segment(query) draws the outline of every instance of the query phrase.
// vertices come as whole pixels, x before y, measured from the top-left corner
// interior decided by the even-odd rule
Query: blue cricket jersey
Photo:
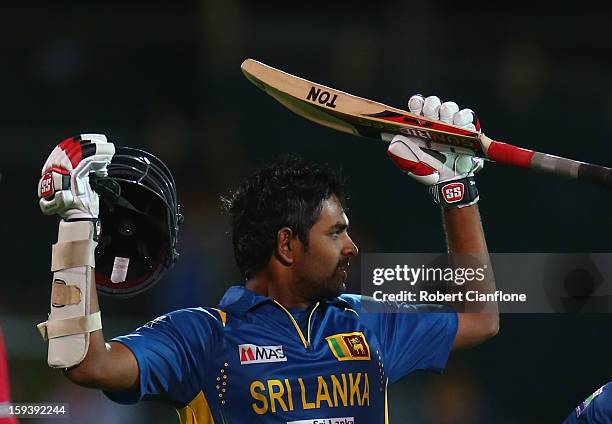
[[[162,399],[171,402],[177,409],[182,423],[216,423],[371,424],[387,422],[387,385],[416,370],[441,371],[445,365],[457,331],[457,314],[447,308],[376,302],[358,295],[344,295],[317,303],[310,311],[304,333],[288,310],[277,302],[240,286],[233,286],[225,294],[217,308],[198,308],[182,309],[160,317],[129,334],[115,339],[128,347],[136,357],[140,372],[138,390],[106,393],[113,401],[130,404],[143,399]]]
[[[570,415],[566,419],[562,424],[612,424],[612,381],[597,390],[584,401],[580,403]]]

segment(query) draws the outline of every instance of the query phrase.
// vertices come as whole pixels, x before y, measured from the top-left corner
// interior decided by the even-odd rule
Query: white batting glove
[[[114,144],[107,141],[106,136],[99,134],[82,134],[67,139],[58,144],[49,156],[42,169],[41,178],[38,185],[39,204],[43,213],[48,215],[57,214],[67,221],[78,219],[94,219],[98,217],[99,211],[99,196],[92,189],[89,183],[89,176],[92,172],[100,176],[107,176],[107,166],[111,161],[115,151]]]
[[[446,208],[468,206],[476,203],[479,199],[478,193],[473,176],[484,166],[484,160],[480,158],[448,152],[438,152],[418,147],[418,138],[396,135],[392,140],[387,151],[388,155],[399,168],[414,179],[430,187],[430,192],[435,202]],[[468,130],[480,132],[480,126],[474,112],[469,109],[460,109],[455,102],[441,102],[439,98],[435,96],[424,98],[420,95],[413,95],[408,102],[408,106],[411,113],[455,125]]]

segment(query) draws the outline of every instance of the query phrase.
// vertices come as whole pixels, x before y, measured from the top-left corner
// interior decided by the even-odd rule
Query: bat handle
[[[538,171],[545,172],[593,183],[609,187],[612,187],[612,169],[607,167],[592,164],[569,159],[538,152],[535,152],[531,162],[530,168]]]
[[[522,148],[493,140],[481,134],[481,139],[485,151],[488,158],[497,162],[547,173],[593,183],[609,187],[612,187],[612,169],[607,167],[587,163]]]

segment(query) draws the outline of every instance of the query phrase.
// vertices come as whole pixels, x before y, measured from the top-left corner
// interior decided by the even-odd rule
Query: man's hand
[[[420,148],[412,137],[397,135],[392,140],[387,152],[389,156],[400,169],[416,180],[430,187],[430,191],[435,202],[446,208],[467,206],[477,203],[479,198],[473,175],[483,167],[484,161],[480,158],[448,152],[438,152]],[[442,103],[438,97],[434,96],[424,98],[420,95],[413,95],[408,102],[409,109],[412,113],[441,121],[474,131],[480,131],[480,125],[473,112],[469,109],[460,110],[457,104],[453,102]]]
[[[78,219],[94,219],[98,217],[99,209],[99,196],[92,189],[89,183],[89,174],[93,172],[100,176],[105,176],[107,172],[107,166],[111,161],[115,151],[114,145],[107,141],[106,136],[99,134],[83,134],[78,136],[69,138],[58,144],[49,156],[42,169],[41,178],[38,185],[39,204],[43,213],[48,215],[57,214],[67,221]]]

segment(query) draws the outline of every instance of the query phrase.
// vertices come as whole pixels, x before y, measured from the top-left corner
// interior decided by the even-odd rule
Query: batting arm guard
[[[67,222],[62,220],[59,225],[57,243],[52,246],[52,259],[51,270],[53,274],[49,319],[37,326],[43,338],[49,341],[48,356],[48,366],[55,368],[67,368],[77,365],[83,361],[87,353],[89,345],[90,333],[102,328],[100,312],[91,313],[91,298],[92,286],[95,282],[94,266],[95,268],[96,229],[95,222],[90,220]]]

